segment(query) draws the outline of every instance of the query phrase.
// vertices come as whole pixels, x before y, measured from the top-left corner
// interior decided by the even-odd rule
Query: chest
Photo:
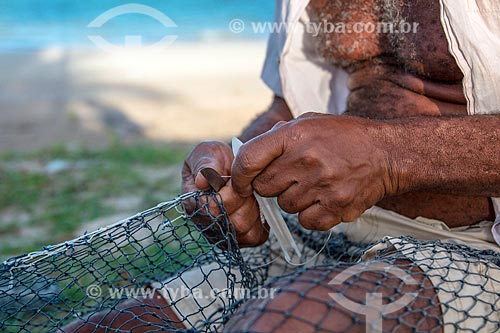
[[[397,68],[402,71],[412,73],[430,79],[440,81],[460,81],[463,76],[454,59],[448,50],[448,43],[440,19],[440,7],[439,0],[312,0],[307,9],[312,22],[318,24],[333,23],[337,29],[323,29],[315,38],[316,47],[318,51],[327,61],[343,67],[350,71],[355,71],[358,67],[372,62]]]

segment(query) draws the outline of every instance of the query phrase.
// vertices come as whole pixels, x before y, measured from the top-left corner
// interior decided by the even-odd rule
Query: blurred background
[[[229,23],[236,18],[245,22],[272,21],[274,8],[273,0],[137,0],[134,6],[122,7],[130,2],[114,0],[0,0],[0,259],[39,249],[43,246],[63,241],[117,221],[178,195],[180,190],[180,169],[183,158],[195,143],[205,139],[226,139],[239,133],[244,126],[270,103],[271,93],[259,79],[265,52],[267,35],[246,31],[237,34],[230,31]],[[146,13],[116,11],[120,9],[147,8]],[[108,46],[93,42],[89,36],[99,36]],[[160,42],[166,37],[178,36],[172,44]],[[164,24],[162,14],[168,17],[170,24]],[[89,24],[102,15],[98,24]]]

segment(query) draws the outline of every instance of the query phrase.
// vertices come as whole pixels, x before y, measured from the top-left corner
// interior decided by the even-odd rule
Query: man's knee
[[[252,299],[242,306],[226,325],[226,332],[299,332],[303,333],[314,332],[365,332],[367,327],[383,324],[383,332],[403,332],[426,331],[440,332],[441,312],[436,294],[431,283],[419,268],[409,262],[398,262],[392,265],[379,262],[375,265],[365,263],[354,266],[319,267],[305,270],[299,273],[283,277],[270,284],[268,288],[276,288],[275,297],[271,299]],[[384,314],[384,308],[391,311]]]

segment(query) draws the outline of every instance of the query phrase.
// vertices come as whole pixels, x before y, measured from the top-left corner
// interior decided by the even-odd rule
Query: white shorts
[[[333,232],[344,233],[351,241],[368,243],[382,241],[377,245],[367,250],[364,257],[366,261],[377,254],[378,250],[392,248],[419,266],[426,274],[434,286],[441,305],[445,333],[470,332],[497,332],[500,319],[500,269],[490,262],[466,258],[458,252],[452,252],[438,245],[419,247],[417,243],[395,237],[406,235],[422,240],[438,240],[465,245],[479,249],[498,251],[499,248],[490,232],[494,222],[485,222],[469,227],[449,229],[444,222],[422,218],[412,219],[374,206],[364,213],[356,222],[338,225]],[[210,265],[204,265],[185,272],[179,277],[167,281],[157,286],[165,290],[162,294],[172,306],[174,311],[187,327],[197,328],[215,313],[227,305],[227,294],[212,292],[214,288],[218,291],[228,287],[228,280],[225,272]],[[283,258],[269,258],[269,279],[293,271],[296,267],[288,265]],[[177,296],[167,290],[198,288],[205,297],[201,300],[197,297],[183,295]],[[279,256],[279,245],[271,248],[271,253]],[[320,256],[308,266],[322,261]]]

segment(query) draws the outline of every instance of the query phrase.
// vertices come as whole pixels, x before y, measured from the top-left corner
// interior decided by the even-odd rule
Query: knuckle
[[[252,224],[247,221],[243,219],[233,218],[231,221],[234,229],[237,235],[243,235],[243,236],[248,234],[252,228]]]
[[[268,168],[261,172],[254,180],[254,182],[261,184],[267,184],[271,182],[277,178],[279,178],[276,172],[276,169],[270,168],[268,166]]]
[[[185,194],[193,191],[192,187],[185,183],[187,182],[183,181],[182,180],[181,187],[181,194]]]
[[[276,131],[277,130],[283,126],[287,124],[287,122],[285,121],[278,121],[272,128],[273,131]]]
[[[305,132],[303,128],[303,124],[300,120],[296,119],[296,120],[289,122],[286,127],[286,129],[284,125],[283,130],[286,130],[286,140],[292,142],[298,142],[302,140]]]
[[[213,162],[213,161],[212,157],[206,156],[202,156],[195,161],[197,169],[198,170],[192,170],[196,173],[197,173],[202,169],[205,167],[210,166],[212,166]]]
[[[327,231],[337,224],[337,220],[335,217],[327,215],[319,219],[318,219],[317,223],[315,227],[315,230],[320,231]]]
[[[347,189],[337,189],[337,190],[332,196],[332,200],[336,206],[345,207],[349,205],[352,201],[352,196],[351,192]]]
[[[313,112],[307,112],[303,114],[297,118],[298,120],[303,119],[309,118],[317,116],[317,113]]]
[[[269,234],[265,234],[267,235],[261,239],[261,241],[255,246],[260,246],[265,244],[268,240],[269,238]]]
[[[252,183],[252,187],[260,196],[265,197],[273,197],[275,193],[274,194],[273,190],[272,186],[269,186],[269,183],[263,182],[257,182],[253,181]]]
[[[266,185],[268,181],[264,179],[267,178],[262,176],[262,175],[257,176],[252,182],[252,186],[256,192],[262,195],[264,194],[260,193],[264,190],[265,190],[265,185]]]
[[[362,213],[357,210],[349,210],[342,215],[342,221],[345,222],[353,222],[360,217]]]
[[[182,170],[182,175],[191,175],[193,170],[192,169],[194,157],[194,150],[193,150],[185,157]]]
[[[314,216],[311,214],[307,215],[307,217],[305,213],[299,213],[299,220],[302,226],[307,229],[311,230],[324,231],[328,231],[334,226],[340,223],[339,215],[335,213],[330,211],[320,203],[318,203],[319,207]]]
[[[187,160],[197,159],[198,156],[202,156],[206,154],[212,150],[211,148],[212,144],[208,142],[201,142],[194,147],[189,154]]]
[[[252,164],[252,161],[250,160],[250,156],[247,151],[248,150],[244,145],[240,150],[234,162],[234,163],[235,168],[233,169],[242,174],[247,174],[251,168]]]
[[[306,229],[310,230],[314,230],[315,228],[314,229],[315,222],[314,224],[314,219],[310,217],[303,213],[300,213],[299,216],[299,221],[302,226]]]
[[[210,140],[205,140],[207,141],[203,141],[196,146],[195,149],[200,148],[214,148],[218,147],[222,144],[225,144],[223,143],[218,141]]]
[[[183,207],[185,212],[189,215],[190,215],[195,211],[196,207],[196,202],[191,198],[192,199],[185,200],[183,203]]]
[[[301,166],[310,168],[313,167],[320,165],[321,158],[317,152],[316,154],[316,151],[312,149],[309,149],[301,156],[300,161]]]
[[[269,233],[264,231],[261,236],[259,240],[255,245],[256,246],[260,246],[267,242],[267,241],[269,237]]]
[[[217,141],[204,141],[195,146],[191,152],[190,152],[184,162],[191,167],[207,164],[219,164],[216,162],[227,155],[233,156],[230,147],[225,143]]]
[[[298,209],[295,200],[292,199],[282,195],[280,196],[278,196],[278,205],[286,212],[290,214],[293,214],[298,213]]]
[[[261,240],[259,228],[253,228],[250,230],[245,234],[238,237],[238,242],[244,244],[246,245],[244,246],[257,246]]]
[[[336,168],[332,166],[326,166],[324,165],[323,167],[319,169],[320,178],[323,182],[322,181],[322,185],[327,186],[331,186],[332,182],[333,181],[339,178],[338,176],[338,172]]]

